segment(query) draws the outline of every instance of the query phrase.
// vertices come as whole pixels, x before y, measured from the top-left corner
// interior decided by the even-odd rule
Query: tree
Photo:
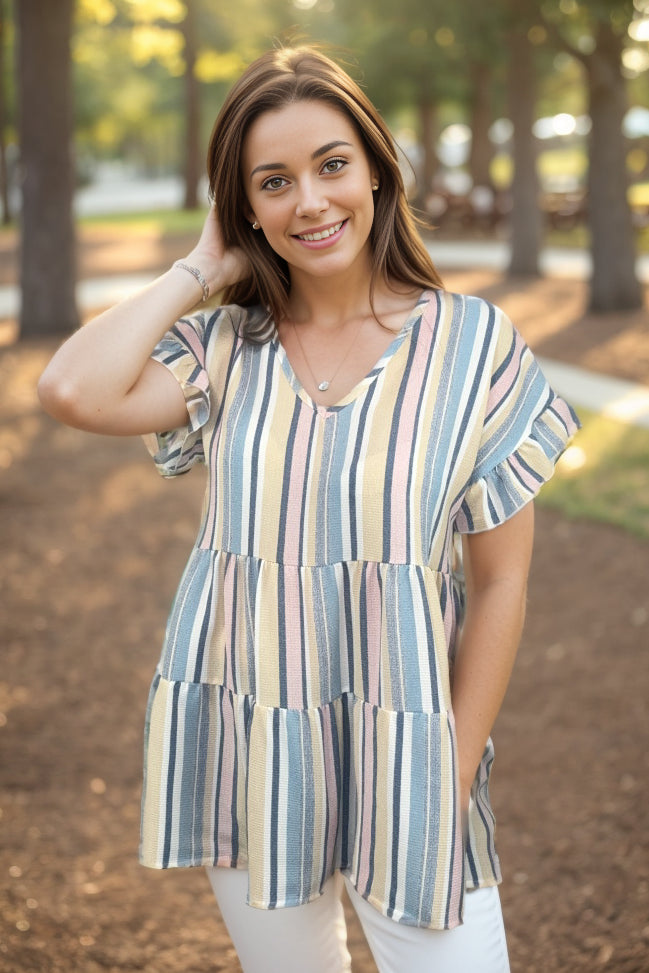
[[[11,218],[9,194],[9,179],[7,159],[6,134],[8,118],[7,76],[5,57],[6,43],[6,36],[8,32],[8,27],[12,27],[7,11],[5,0],[0,0],[0,217],[3,224],[9,224]]]
[[[537,168],[537,148],[532,129],[535,119],[536,72],[534,62],[534,50],[529,38],[527,24],[523,23],[512,27],[509,33],[510,41],[510,53],[508,79],[508,98],[510,119],[513,125],[513,177],[511,189],[511,246],[508,274],[512,276],[538,276],[542,229],[542,216],[539,204],[540,189]]]
[[[19,130],[22,189],[20,276],[22,299],[20,322],[22,337],[72,330],[80,324],[75,299],[75,235],[72,207],[75,177],[72,151],[73,135],[70,41],[74,0],[20,0],[17,6],[18,48]]]
[[[185,70],[184,74],[185,94],[185,117],[186,121],[185,142],[185,164],[184,168],[185,186],[184,205],[185,209],[193,209],[198,207],[198,182],[202,167],[202,156],[200,142],[200,109],[199,84],[196,75],[197,48],[196,27],[196,9],[193,0],[186,0],[186,11],[181,27],[184,40],[184,54]]]
[[[622,70],[622,54],[635,8],[631,0],[571,0],[569,16],[558,17],[553,6],[544,7],[546,23],[555,41],[577,59],[584,68],[588,86],[591,126],[588,181],[588,215],[591,236],[592,275],[590,285],[590,310],[597,312],[642,308],[643,293],[635,271],[636,256],[634,232],[628,198],[628,181],[625,144],[622,125],[627,106],[626,85]]]

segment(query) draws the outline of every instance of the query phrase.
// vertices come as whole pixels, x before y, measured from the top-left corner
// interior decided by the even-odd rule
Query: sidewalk
[[[622,380],[554,360],[539,358],[543,370],[554,389],[570,401],[575,408],[583,407],[620,421],[649,428],[649,386]],[[433,259],[441,269],[487,269],[501,271],[506,268],[508,257],[507,244],[498,242],[459,242],[441,241],[429,243],[428,248]],[[116,275],[80,281],[77,290],[79,306],[85,312],[109,306],[149,283],[154,276],[151,272],[125,275]],[[583,279],[589,274],[589,256],[586,252],[574,250],[546,249],[542,255],[541,265],[544,273],[549,276]],[[17,317],[19,310],[19,292],[16,286],[2,286],[0,290],[0,319]],[[645,255],[638,259],[638,274],[641,280],[649,282],[649,256]]]

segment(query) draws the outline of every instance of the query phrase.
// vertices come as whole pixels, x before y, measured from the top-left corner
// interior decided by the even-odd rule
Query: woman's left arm
[[[455,663],[452,690],[452,701],[456,727],[462,807],[465,816],[468,810],[470,790],[488,738],[506,692],[517,651],[525,615],[527,581],[533,545],[534,519],[533,502],[530,502],[506,522],[490,530],[463,537],[467,602],[465,618]]]

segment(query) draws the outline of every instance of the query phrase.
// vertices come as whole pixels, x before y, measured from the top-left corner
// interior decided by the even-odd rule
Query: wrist
[[[180,260],[176,260],[172,266],[172,268],[186,273],[192,276],[201,290],[202,294],[202,302],[208,301],[211,293],[211,289],[209,284],[202,272],[199,266],[188,261]]]

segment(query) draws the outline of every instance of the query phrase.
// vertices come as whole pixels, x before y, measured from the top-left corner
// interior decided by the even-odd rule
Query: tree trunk
[[[70,0],[21,0],[17,5],[18,25],[19,134],[20,140],[22,187],[20,278],[22,297],[20,322],[22,337],[69,331],[80,325],[75,299],[75,232],[72,208],[74,191],[73,134],[70,41],[74,1]]]
[[[532,129],[535,118],[536,78],[532,47],[527,36],[527,29],[510,33],[510,57],[508,77],[508,96],[510,117],[514,127],[513,140],[513,160],[514,170],[511,191],[512,200],[511,219],[511,251],[508,276],[539,276],[539,256],[542,233],[542,216],[539,205],[540,188],[537,167],[537,147]]]
[[[5,34],[6,14],[4,0],[0,0],[0,218],[3,225],[9,224],[11,220],[6,149],[7,101],[5,83]]]
[[[592,124],[589,155],[588,206],[591,235],[592,273],[589,309],[602,312],[640,308],[643,302],[642,290],[635,271],[636,258],[634,232],[627,194],[626,146],[622,129],[622,124],[627,105],[625,83],[621,73],[622,42],[607,22],[598,26],[596,50],[586,59],[589,94],[589,107]]]
[[[488,64],[475,61],[471,68],[471,89],[470,124],[472,136],[469,163],[469,169],[472,180],[474,186],[491,187],[492,183],[490,168],[493,157],[493,149],[489,136],[489,130],[492,120],[490,97],[490,88],[491,72]]]
[[[186,120],[185,143],[185,186],[184,209],[195,209],[198,205],[198,184],[201,168],[199,87],[195,72],[197,54],[196,33],[196,12],[193,0],[186,0],[187,13],[181,26],[184,38],[185,53],[185,110]]]
[[[414,205],[424,211],[427,198],[432,190],[437,168],[436,141],[437,137],[437,118],[436,105],[424,94],[420,99],[419,106],[420,132],[422,151],[422,161],[420,179]]]

